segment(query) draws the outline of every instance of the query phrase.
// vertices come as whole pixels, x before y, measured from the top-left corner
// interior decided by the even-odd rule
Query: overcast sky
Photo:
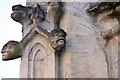
[[[10,16],[12,12],[12,6],[18,4],[26,5],[25,4],[26,0],[1,0],[0,3],[0,52],[1,50],[3,45],[10,40],[15,40],[20,41],[22,38],[22,34],[21,29],[22,31],[22,25],[12,20]],[[0,79],[3,78],[19,78],[19,72],[20,70],[19,71],[20,65],[20,59],[18,59],[10,61],[2,61],[2,53],[0,53]]]

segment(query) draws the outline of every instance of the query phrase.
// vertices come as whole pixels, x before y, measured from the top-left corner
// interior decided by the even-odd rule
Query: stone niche
[[[44,36],[40,35],[36,35],[33,40],[29,43],[25,49],[24,49],[21,61],[20,76],[22,78],[51,78],[55,77],[55,65],[54,52],[49,44],[49,42]]]
[[[119,30],[114,33],[114,26],[116,29],[116,26],[119,27],[119,17],[118,19],[120,9],[119,6],[119,2],[114,3],[110,2],[63,2],[63,4],[62,8],[63,14],[60,18],[59,27],[60,29],[64,30],[67,34],[66,39],[66,43],[64,51],[60,52],[59,56],[57,55],[56,54],[56,50],[55,50],[50,46],[50,42],[48,36],[46,36],[46,34],[41,31],[37,34],[36,33],[23,49],[22,54],[20,67],[20,78],[118,78],[118,35]],[[23,25],[24,30],[23,31],[23,37],[25,37],[30,31],[33,28],[40,25],[42,28],[49,32],[50,32],[55,28],[54,25],[54,19],[55,19],[59,18],[60,17],[55,18],[50,18],[54,16],[52,14],[51,16],[47,16],[47,21],[39,22],[39,24],[35,23],[34,20],[39,19],[36,17],[41,17],[39,16],[32,17],[33,23]],[[43,4],[42,2],[37,2],[34,0],[32,0],[36,2],[34,3],[27,0],[27,6],[31,7],[32,6],[33,7],[38,3],[41,5]],[[112,31],[109,36],[108,32],[109,30],[113,31],[113,33]],[[105,38],[103,32],[107,33],[107,34]],[[38,8],[35,10],[39,10]]]

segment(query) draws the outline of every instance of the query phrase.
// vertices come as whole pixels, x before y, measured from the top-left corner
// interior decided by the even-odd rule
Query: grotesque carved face
[[[25,20],[26,21],[30,20],[31,15],[34,11],[34,8],[32,7],[26,7],[19,4],[20,5],[15,5],[12,7],[13,13],[11,14],[11,18],[16,21],[21,23],[22,24],[23,24]]]
[[[19,57],[21,57],[21,54],[20,56],[22,48],[19,42],[15,41],[10,41],[6,43],[3,47],[1,51],[2,55],[2,60],[7,61],[5,60],[10,60],[15,59]]]
[[[58,51],[61,51],[64,47],[66,43],[66,32],[64,30],[60,29],[53,29],[55,30],[51,31],[50,36],[50,43],[53,48],[54,49]]]

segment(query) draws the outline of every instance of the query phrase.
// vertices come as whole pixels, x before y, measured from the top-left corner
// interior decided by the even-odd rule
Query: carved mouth
[[[64,39],[60,39],[55,42],[60,45],[64,45],[65,44],[65,40]]]

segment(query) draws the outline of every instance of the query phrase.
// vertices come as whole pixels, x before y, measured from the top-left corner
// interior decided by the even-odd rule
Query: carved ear
[[[45,12],[44,11],[38,3],[37,6],[35,8],[35,18],[37,19],[38,18],[42,21],[46,20],[45,19]]]
[[[29,17],[32,23],[34,22],[35,18],[34,13],[32,14],[30,14]]]

